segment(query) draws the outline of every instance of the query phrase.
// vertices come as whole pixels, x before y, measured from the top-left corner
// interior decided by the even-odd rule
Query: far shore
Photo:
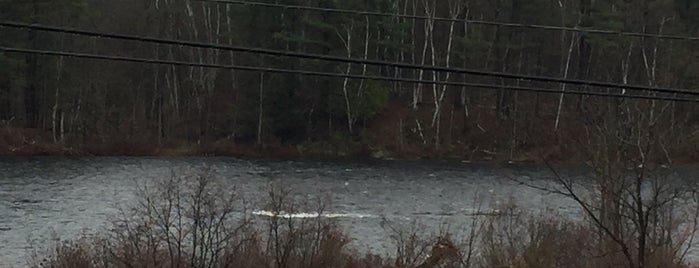
[[[38,144],[19,146],[0,147],[0,156],[10,157],[17,156],[29,157],[34,156],[65,156],[69,157],[100,156],[143,157],[230,157],[260,159],[284,159],[355,160],[379,160],[388,161],[392,160],[413,161],[445,161],[450,162],[500,164],[506,165],[513,164],[541,164],[548,163],[584,165],[585,161],[575,156],[545,159],[532,153],[522,152],[512,155],[487,152],[476,155],[461,155],[454,152],[414,151],[371,151],[365,148],[361,148],[348,152],[321,148],[316,145],[262,145],[242,143],[221,143],[191,144],[175,146],[141,146],[137,143],[121,143],[113,145],[83,146],[70,146],[47,144]],[[673,160],[673,165],[699,165],[699,159],[691,157],[684,157]]]

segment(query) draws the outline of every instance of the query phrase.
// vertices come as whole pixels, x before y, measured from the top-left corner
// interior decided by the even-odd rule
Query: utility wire
[[[682,98],[671,96],[657,96],[613,93],[599,92],[569,91],[554,89],[513,86],[504,86],[488,84],[468,83],[400,78],[377,76],[372,76],[334,73],[261,67],[233,65],[225,65],[168,60],[151,59],[80,53],[40,50],[4,47],[0,47],[0,51],[12,53],[35,54],[50,56],[59,56],[79,58],[140,63],[170,65],[210,68],[227,69],[262,72],[277,73],[340,78],[365,79],[383,81],[389,81],[413,83],[434,84],[464,87],[484,88],[491,89],[500,89],[529,92],[549,93],[579,95],[622,98],[675,101],[682,102],[695,102],[699,103],[699,99],[687,98]]]
[[[636,37],[647,37],[665,39],[691,41],[699,41],[699,37],[672,35],[653,34],[649,33],[630,32],[611,30],[607,30],[579,27],[569,27],[531,24],[498,22],[492,21],[465,19],[456,19],[444,17],[432,17],[416,15],[383,13],[380,12],[357,10],[316,7],[299,5],[295,5],[234,0],[195,0],[195,1],[216,3],[223,4],[229,4],[264,7],[314,11],[367,16],[386,17],[395,17],[413,19],[430,19],[436,21],[459,22],[464,22],[476,24],[506,27],[512,27],[561,31],[578,32],[591,34],[610,35]]]
[[[659,93],[682,94],[699,96],[699,91],[694,91],[686,89],[681,89],[640,85],[630,85],[617,83],[561,78],[545,76],[537,76],[479,70],[473,69],[445,67],[375,60],[368,60],[353,58],[349,58],[327,55],[249,47],[215,44],[209,43],[158,38],[102,32],[89,31],[72,28],[57,27],[6,21],[0,21],[0,26],[66,33],[79,35],[126,40],[159,43],[159,44],[178,45],[191,47],[216,49],[278,56],[330,61],[335,62],[373,65],[376,66],[386,66],[399,68],[420,69],[431,71],[456,73],[512,79],[520,79],[533,81],[561,83],[600,87],[653,92]]]

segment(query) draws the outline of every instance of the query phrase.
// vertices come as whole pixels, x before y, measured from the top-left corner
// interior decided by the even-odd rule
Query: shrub
[[[351,239],[333,219],[321,217],[326,210],[326,202],[295,197],[287,188],[276,185],[271,186],[263,202],[263,208],[271,213],[269,217],[252,219],[247,212],[248,204],[232,187],[218,177],[208,173],[203,175],[185,176],[173,176],[150,186],[140,188],[134,205],[122,211],[110,232],[96,238],[86,238],[59,243],[49,252],[35,255],[30,262],[30,267],[75,268],[129,267],[220,268],[226,267],[281,268],[363,267],[368,268],[485,267],[535,268],[572,267],[619,267],[627,265],[626,257],[619,251],[605,251],[608,240],[599,235],[594,224],[557,218],[531,215],[511,204],[498,208],[495,213],[476,213],[467,235],[460,241],[458,236],[443,230],[436,234],[426,234],[423,228],[414,223],[410,229],[384,220],[384,225],[397,250],[393,256],[387,259],[375,254],[362,254],[348,246]],[[678,248],[669,248],[661,244],[650,246],[646,267],[688,267],[682,263],[683,251]],[[686,238],[693,234],[694,228],[675,225],[671,231],[677,233],[686,228]],[[315,211],[319,217],[290,217],[302,211]]]

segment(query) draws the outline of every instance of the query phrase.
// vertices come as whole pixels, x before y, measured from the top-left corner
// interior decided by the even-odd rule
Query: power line
[[[481,20],[465,19],[456,19],[444,17],[432,17],[416,15],[383,13],[380,12],[357,10],[317,7],[283,4],[233,0],[195,0],[195,1],[216,3],[223,4],[229,4],[289,9],[346,14],[381,17],[393,17],[413,19],[429,19],[437,21],[468,23],[495,26],[524,28],[576,32],[592,34],[609,35],[636,37],[647,37],[665,39],[691,41],[699,41],[699,37],[671,35],[631,32],[577,27],[571,27],[531,24],[498,22]]]
[[[216,49],[287,57],[291,57],[347,63],[374,65],[375,66],[386,66],[399,68],[420,69],[431,71],[459,73],[473,75],[546,82],[565,83],[570,84],[621,89],[676,94],[684,94],[688,95],[699,96],[699,92],[685,89],[680,89],[661,87],[654,87],[642,85],[628,85],[624,84],[594,81],[541,76],[524,75],[500,72],[487,71],[472,69],[425,65],[375,60],[368,60],[353,58],[347,58],[335,56],[318,54],[238,46],[216,44],[139,36],[89,31],[71,28],[58,27],[5,21],[0,21],[0,26],[48,31],[106,38],[157,43],[161,44],[186,46],[191,47]]]
[[[363,79],[412,83],[435,84],[452,86],[510,90],[517,91],[580,95],[622,98],[674,101],[685,102],[699,102],[699,99],[673,97],[671,96],[655,96],[597,92],[571,91],[565,91],[553,89],[513,86],[504,86],[488,84],[468,83],[399,78],[378,76],[372,76],[309,71],[262,67],[231,65],[225,65],[168,60],[151,59],[91,54],[67,52],[40,50],[16,48],[0,47],[0,51],[8,52],[12,53],[35,54],[51,56],[60,56],[91,59],[140,63],[184,66],[208,68],[229,69],[249,71],[277,73],[340,78]]]

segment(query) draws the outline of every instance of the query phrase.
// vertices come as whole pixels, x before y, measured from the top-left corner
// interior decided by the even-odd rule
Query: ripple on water
[[[0,179],[0,267],[23,267],[23,259],[31,245],[50,245],[56,235],[65,240],[85,233],[92,233],[109,228],[109,219],[119,212],[118,208],[134,202],[135,184],[148,182],[160,177],[189,170],[204,170],[206,165],[212,165],[221,176],[229,179],[248,200],[259,200],[265,197],[265,192],[271,180],[276,180],[289,186],[301,196],[331,196],[333,209],[324,215],[336,218],[354,239],[352,243],[364,251],[391,253],[387,232],[382,225],[386,221],[399,225],[409,225],[419,221],[425,233],[437,232],[444,221],[455,226],[469,226],[475,213],[494,212],[488,210],[491,206],[511,201],[526,207],[543,211],[552,208],[559,213],[573,217],[577,213],[574,204],[555,195],[544,195],[540,192],[520,185],[509,178],[514,177],[524,180],[544,180],[549,177],[547,169],[538,167],[513,167],[508,171],[494,165],[427,163],[409,161],[371,162],[240,160],[232,158],[33,158],[21,160],[0,160],[0,174],[10,174]],[[291,217],[315,217],[323,216],[308,212],[284,215]]]

